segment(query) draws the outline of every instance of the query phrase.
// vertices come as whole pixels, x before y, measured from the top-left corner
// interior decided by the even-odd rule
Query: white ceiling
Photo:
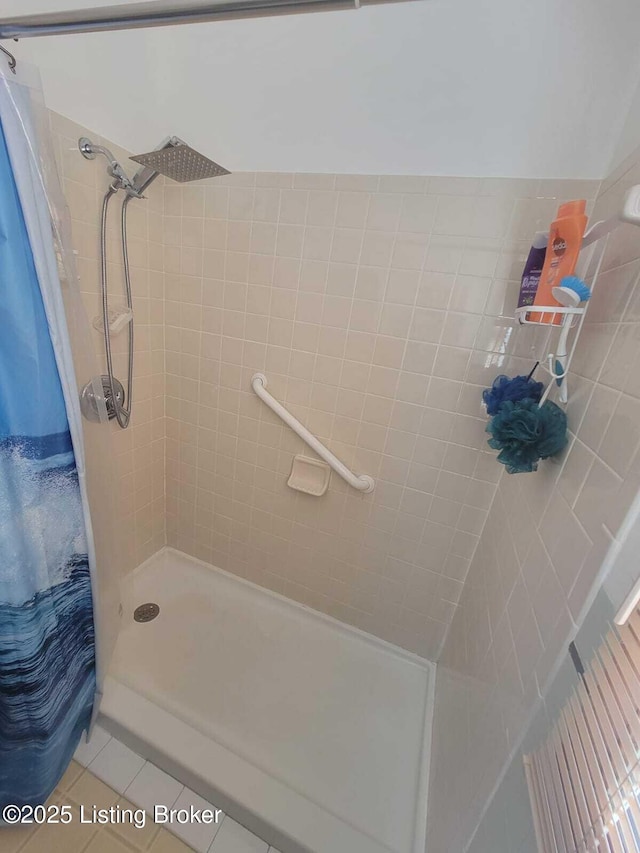
[[[640,78],[640,4],[632,0],[419,0],[349,11],[29,40],[15,46],[15,53],[40,65],[49,106],[133,151],[147,151],[174,133],[231,170],[575,177],[601,178],[606,173]],[[1,15],[102,5],[101,0],[2,0]]]

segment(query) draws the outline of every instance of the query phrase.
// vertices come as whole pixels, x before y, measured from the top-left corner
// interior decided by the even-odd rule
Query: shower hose
[[[109,202],[121,187],[114,183],[109,188],[103,199],[101,219],[100,257],[101,265],[101,287],[105,350],[109,388],[114,414],[120,428],[125,429],[129,426],[132,408],[134,336],[132,295],[127,239],[127,209],[131,196],[126,194],[121,207],[121,237],[126,298],[127,307],[132,314],[128,327],[128,375],[125,396],[122,402],[118,399],[114,382],[113,364],[109,323],[108,282],[106,235]]]

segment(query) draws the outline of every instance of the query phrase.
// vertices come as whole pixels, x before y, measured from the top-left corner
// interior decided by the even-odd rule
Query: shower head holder
[[[109,149],[103,146],[94,144],[91,140],[86,137],[81,137],[78,142],[78,147],[82,155],[89,160],[94,160],[98,154],[105,157],[108,162],[107,172],[114,180],[113,188],[116,190],[123,189],[130,195],[141,198],[142,194],[134,185],[127,175],[124,169]]]

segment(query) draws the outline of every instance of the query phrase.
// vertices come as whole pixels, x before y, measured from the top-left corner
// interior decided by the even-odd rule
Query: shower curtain
[[[0,74],[0,806],[41,804],[53,790],[90,722],[96,693],[96,666],[92,575],[94,571],[93,538],[84,483],[83,441],[77,392],[61,294],[61,283],[52,221],[38,157],[29,89]]]

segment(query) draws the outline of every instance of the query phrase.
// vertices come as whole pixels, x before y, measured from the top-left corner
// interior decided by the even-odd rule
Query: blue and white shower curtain
[[[13,148],[0,110],[0,809],[6,804],[41,804],[55,787],[90,721],[96,688],[94,626],[90,564],[91,532],[79,479],[61,375],[58,369],[60,341],[51,342],[53,327],[45,307],[38,257],[55,257],[52,245],[36,245],[27,225],[26,207],[45,209],[35,180],[17,182],[11,156],[20,148],[19,122],[12,128]],[[43,226],[45,235],[51,236],[50,221]]]

